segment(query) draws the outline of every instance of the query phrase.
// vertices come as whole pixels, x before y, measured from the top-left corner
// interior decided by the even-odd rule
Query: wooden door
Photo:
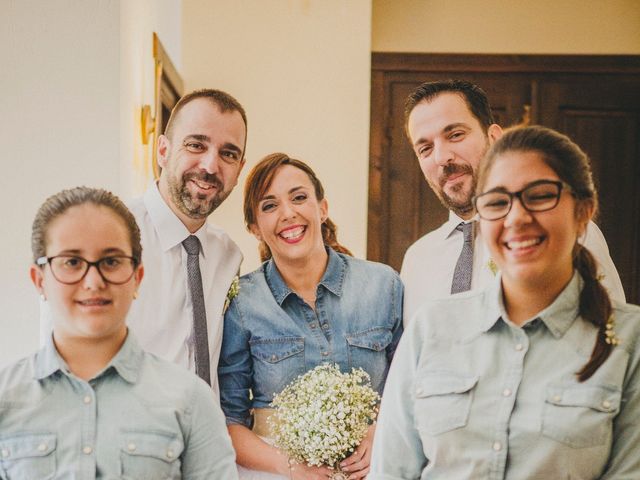
[[[406,97],[422,82],[450,78],[462,78],[478,84],[486,91],[499,124],[506,126],[518,123],[527,115],[530,121],[558,129],[573,137],[594,159],[594,172],[601,194],[601,214],[598,221],[608,241],[612,257],[620,273],[628,300],[640,303],[640,162],[639,133],[640,56],[611,57],[585,56],[433,55],[374,53],[372,59],[372,82],[368,235],[368,258],[386,263],[399,270],[406,249],[416,240],[445,221],[448,213],[427,185],[404,132],[403,108]]]

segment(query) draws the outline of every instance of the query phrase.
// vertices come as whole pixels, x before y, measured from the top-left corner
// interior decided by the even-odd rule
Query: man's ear
[[[168,138],[164,135],[159,135],[157,143],[157,161],[159,166],[164,169],[167,165],[170,146],[170,142]]]
[[[503,135],[503,131],[501,127],[500,126],[496,124],[491,124],[493,125],[490,125],[487,131],[487,136],[489,140],[490,145],[491,145]]]

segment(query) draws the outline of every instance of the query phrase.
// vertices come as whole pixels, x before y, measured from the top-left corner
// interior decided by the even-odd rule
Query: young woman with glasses
[[[104,190],[81,187],[61,192],[47,199],[37,212],[32,231],[32,248],[34,261],[29,273],[37,291],[50,304],[53,318],[53,332],[39,352],[0,371],[0,479],[114,478],[133,479],[186,478],[190,479],[237,478],[232,447],[224,426],[224,418],[208,386],[194,375],[141,350],[125,325],[126,316],[142,278],[140,233],[132,215],[118,198]]]
[[[587,156],[565,136],[544,127],[528,127],[507,132],[487,153],[479,173],[475,203],[482,235],[499,270],[492,287],[482,292],[467,293],[425,304],[399,346],[385,387],[369,479],[574,478],[586,479],[637,478],[640,467],[640,429],[636,426],[640,408],[640,307],[611,301],[599,280],[593,255],[577,241],[597,209],[597,197]]]

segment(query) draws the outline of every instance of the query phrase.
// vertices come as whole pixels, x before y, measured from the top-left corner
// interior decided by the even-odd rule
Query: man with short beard
[[[208,223],[207,218],[227,197],[235,186],[245,162],[244,156],[247,128],[246,114],[238,101],[226,93],[218,90],[205,89],[193,92],[181,98],[173,109],[164,135],[159,136],[157,147],[158,162],[162,169],[159,180],[147,190],[143,197],[134,200],[129,205],[140,227],[142,239],[145,280],[129,313],[128,324],[145,350],[195,371],[217,392],[217,366],[221,343],[223,312],[228,291],[239,269],[242,258],[240,250],[223,230]],[[203,345],[201,330],[195,329],[194,311],[189,274],[187,246],[182,243],[189,237],[197,237],[195,253],[198,257],[206,321],[206,338]],[[203,346],[209,363],[201,368],[202,353],[197,360],[195,351]]]
[[[472,200],[476,186],[476,171],[485,153],[492,143],[502,135],[502,129],[494,121],[486,94],[476,85],[465,81],[450,80],[423,83],[407,99],[405,105],[405,124],[406,132],[426,180],[445,207],[450,210],[449,219],[440,227],[417,240],[406,252],[401,271],[401,277],[405,285],[404,308],[405,324],[425,300],[444,297],[451,294],[486,287],[497,273],[486,248],[479,240],[479,233],[474,227],[474,211]],[[624,302],[625,298],[619,276],[611,259],[605,239],[596,225],[590,222],[582,242],[592,253],[598,262],[603,283],[613,298]],[[464,245],[465,233],[467,237],[467,253],[473,256],[465,258]]]

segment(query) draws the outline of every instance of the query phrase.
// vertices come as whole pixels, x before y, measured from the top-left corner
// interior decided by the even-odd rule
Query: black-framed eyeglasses
[[[91,262],[79,256],[65,255],[48,257],[44,256],[37,259],[35,263],[40,266],[42,266],[48,263],[55,279],[60,282],[66,284],[74,284],[80,282],[86,275],[90,267],[95,266],[103,281],[107,283],[118,285],[128,282],[132,277],[139,262],[134,257],[117,255],[118,256],[106,256],[94,262]]]
[[[571,192],[570,187],[562,181],[544,180],[540,180],[531,183],[521,190],[516,192],[510,192],[500,188],[489,191],[479,195],[474,198],[474,205],[479,217],[485,220],[498,220],[507,216],[512,207],[514,198],[517,198],[525,209],[530,212],[541,212],[551,210],[558,205],[563,190]]]

